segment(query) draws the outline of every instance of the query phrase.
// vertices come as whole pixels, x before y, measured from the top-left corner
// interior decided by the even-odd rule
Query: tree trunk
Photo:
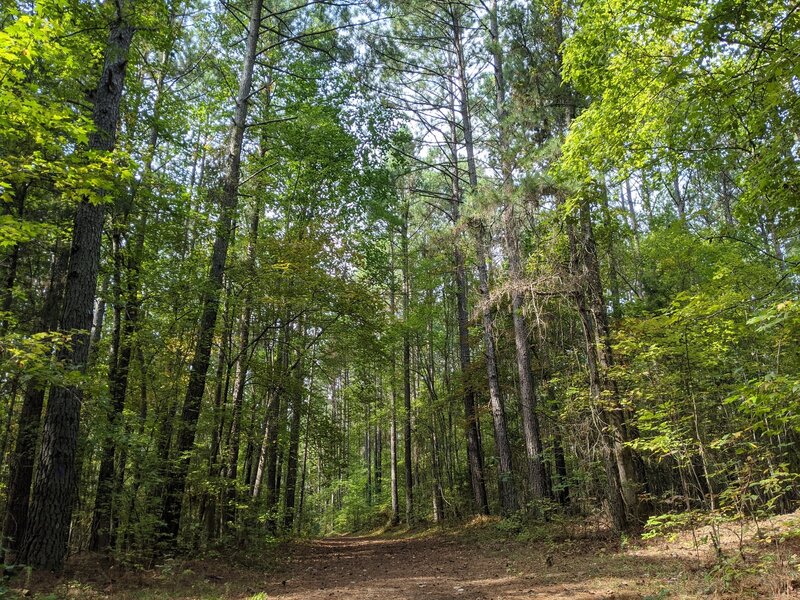
[[[302,355],[295,366],[296,374],[291,390],[291,410],[292,414],[290,423],[289,444],[287,459],[287,471],[286,476],[283,526],[284,532],[291,532],[295,516],[295,506],[300,434],[301,427],[304,393],[303,386],[304,382]],[[303,331],[302,324],[300,330],[302,335]]]
[[[483,306],[481,310],[485,345],[485,356],[495,443],[495,450],[498,456],[498,485],[502,514],[507,515],[513,513],[516,508],[516,495],[514,487],[511,452],[502,397],[499,382],[494,336],[494,316],[491,306],[488,271],[486,263],[486,233],[481,223],[477,233],[477,251],[480,295]]]
[[[290,376],[289,349],[291,342],[291,325],[288,321],[289,317],[288,312],[281,331],[278,344],[279,360],[278,372],[279,380],[274,393],[271,397],[267,412],[267,428],[264,443],[266,486],[266,509],[268,514],[267,521],[268,530],[273,533],[277,530],[276,512],[279,500],[280,484],[280,468],[279,443],[283,409],[283,397],[286,393],[287,383]]]
[[[457,240],[454,246],[454,256],[460,365],[462,374],[463,398],[466,425],[465,430],[467,441],[467,454],[471,483],[476,510],[483,514],[489,514],[489,508],[485,485],[483,458],[475,399],[474,385],[471,379],[471,362],[468,323],[466,270],[464,257]],[[468,171],[470,186],[474,189],[477,185],[470,124],[463,48],[462,43],[460,17],[451,6],[452,23],[457,75],[460,93],[461,123],[467,149]],[[462,196],[459,169],[457,122],[455,111],[455,91],[451,95],[451,135],[450,146],[452,175],[451,217],[454,225],[459,225]]]
[[[536,409],[538,403],[535,388],[534,376],[531,366],[531,354],[527,323],[523,312],[524,298],[521,288],[523,275],[520,253],[513,213],[513,205],[509,202],[504,211],[505,231],[505,238],[511,281],[512,320],[514,333],[517,367],[520,389],[520,409],[527,462],[527,476],[533,498],[542,499],[547,496],[547,492],[540,427]]]
[[[609,505],[614,526],[618,530],[627,529],[631,522],[638,520],[638,492],[639,484],[631,449],[626,445],[630,439],[625,412],[621,404],[616,383],[608,374],[613,365],[613,353],[611,347],[608,322],[601,284],[597,254],[589,211],[588,201],[584,200],[579,205],[577,219],[577,230],[573,219],[569,219],[567,228],[570,244],[572,269],[576,282],[575,298],[584,334],[590,383],[590,391],[602,428],[601,435],[604,443],[603,456],[609,487]]]
[[[396,368],[396,353],[393,346],[391,353],[391,412],[390,435],[390,456],[391,514],[390,523],[393,527],[400,523],[399,509],[397,436],[397,401]],[[390,310],[392,317],[396,317],[396,295],[394,249],[394,238],[390,243],[391,248],[390,281]]]
[[[481,514],[489,514],[483,470],[483,459],[477,420],[473,383],[471,379],[471,361],[469,341],[465,264],[462,252],[456,241],[454,252],[458,335],[459,341],[458,346],[463,388],[463,402],[465,418],[465,431],[467,442],[467,457],[475,507]],[[451,210],[456,216],[456,223],[460,202],[460,191],[456,189]],[[453,185],[458,188],[457,175],[453,177]]]
[[[513,161],[508,136],[505,83],[497,13],[497,2],[495,1],[490,12],[490,25],[495,85],[495,98],[498,127],[498,137],[503,189],[506,205],[503,211],[504,237],[511,284],[512,317],[520,391],[520,410],[527,462],[527,475],[532,494],[535,499],[543,499],[546,495],[545,471],[542,458],[543,450],[536,408],[537,402],[534,379],[531,364],[530,346],[526,320],[523,312],[524,298],[522,290],[524,273],[517,232],[517,225],[514,215]]]
[[[122,267],[121,230],[115,231],[114,257],[115,263],[115,323],[111,364],[109,372],[109,386],[111,398],[111,410],[108,415],[108,435],[104,437],[89,546],[89,550],[104,550],[113,545],[111,522],[117,422],[123,412],[134,345],[134,338],[138,327],[140,307],[139,293],[140,287],[140,272],[148,221],[146,208],[142,213],[135,231],[133,247],[130,253],[127,271],[127,289],[124,312],[121,305]],[[166,78],[166,68],[169,61],[169,52],[165,52],[161,64],[161,68],[156,85],[154,103],[154,123],[151,129],[141,181],[149,183],[158,142],[158,129],[156,123],[161,112],[162,94]],[[134,207],[140,184],[134,187],[129,206],[122,212],[121,221],[127,221],[130,211]],[[124,314],[124,327],[121,321]]]
[[[42,382],[32,381],[27,386],[19,418],[16,444],[10,463],[9,485],[2,541],[2,547],[6,550],[15,551],[19,548],[27,527],[28,514],[31,485],[33,479],[36,450],[41,424],[41,418],[46,388]],[[59,311],[63,293],[69,256],[66,247],[56,246],[54,251],[50,282],[45,297],[41,318],[38,329],[43,332],[58,329]]]
[[[226,527],[230,527],[235,521],[236,487],[240,443],[241,419],[250,353],[250,326],[252,318],[252,301],[251,286],[247,286],[244,291],[243,310],[240,321],[239,346],[234,379],[230,437],[228,447],[226,476],[228,480],[226,492],[223,521]],[[261,207],[259,202],[256,202],[251,219],[247,252],[246,274],[254,275],[259,224]]]
[[[373,445],[374,457],[374,464],[373,468],[374,474],[374,487],[376,496],[380,497],[382,490],[382,455],[383,433],[380,425],[376,425]]]
[[[304,441],[303,458],[300,485],[300,494],[297,511],[297,517],[295,520],[295,528],[298,532],[302,530],[302,522],[305,498],[306,483],[308,460],[309,435],[311,420],[311,403],[313,396],[314,364],[314,360],[312,357],[312,363],[309,388],[309,405],[306,414],[306,418],[304,430]]]
[[[403,218],[401,228],[401,241],[403,294],[402,298],[404,326],[403,331],[403,379],[404,401],[404,462],[405,484],[405,501],[406,523],[411,526],[413,519],[413,503],[412,442],[411,437],[412,427],[411,388],[411,362],[409,320],[410,296],[409,249],[408,227],[409,215],[409,205],[407,200],[403,208]]]
[[[78,474],[76,461],[82,396],[80,387],[53,387],[50,393],[44,426],[42,443],[31,504],[29,524],[20,554],[21,562],[36,567],[60,571],[66,554],[72,513],[77,490]],[[84,371],[89,355],[89,335],[99,267],[104,213],[103,202],[93,202],[86,198],[78,205],[73,231],[69,265],[60,329],[65,332],[77,331],[69,345],[59,353],[59,357],[67,366]],[[111,29],[107,44],[103,70],[97,90],[93,118],[95,130],[89,141],[89,148],[109,153],[114,148],[129,51],[134,32],[121,11]]]
[[[226,166],[220,201],[221,213],[217,224],[205,294],[202,303],[202,313],[198,337],[191,368],[190,378],[184,401],[176,451],[177,461],[170,473],[162,514],[162,533],[167,540],[175,540],[178,535],[187,474],[204,392],[219,304],[219,299],[230,241],[233,235],[233,223],[238,203],[238,191],[241,167],[241,157],[259,37],[263,0],[253,0],[250,10],[245,56],[239,81],[239,86],[226,159]]]

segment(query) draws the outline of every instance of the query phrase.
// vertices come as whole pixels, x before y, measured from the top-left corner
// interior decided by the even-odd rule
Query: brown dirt
[[[286,544],[269,550],[263,555],[248,554],[248,567],[236,561],[217,559],[170,561],[150,571],[121,570],[84,554],[74,558],[68,571],[60,579],[27,580],[28,597],[139,600],[265,600],[270,599],[293,600],[542,600],[547,599],[602,600],[665,600],[697,598],[798,598],[797,569],[784,572],[780,579],[767,575],[736,580],[732,587],[720,584],[726,573],[709,575],[716,562],[712,550],[691,545],[688,532],[673,540],[634,545],[621,551],[617,542],[594,534],[563,537],[554,534],[543,540],[526,542],[503,539],[490,523],[483,527],[455,532],[429,531],[397,537],[375,536],[347,536]],[[754,551],[751,562],[738,563],[733,570],[756,565],[765,553]],[[780,554],[797,558],[800,548],[793,545]]]
[[[474,545],[462,540],[434,538],[410,539],[384,539],[364,537],[343,537],[318,541],[299,547],[288,565],[280,582],[271,581],[265,590],[267,596],[291,600],[313,600],[330,598],[360,600],[440,600],[456,598],[475,600],[569,598],[577,600],[624,599],[642,598],[643,594],[628,588],[637,587],[635,581],[628,581],[617,574],[600,572],[587,573],[588,564],[584,560],[574,561],[563,555],[541,554],[537,557],[523,552],[521,547],[516,548],[517,552],[509,552],[515,544],[509,545],[498,542]]]

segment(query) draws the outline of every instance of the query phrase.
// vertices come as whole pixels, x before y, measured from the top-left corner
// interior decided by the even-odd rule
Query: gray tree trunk
[[[486,233],[481,223],[476,234],[480,295],[483,306],[481,311],[484,337],[486,367],[489,386],[490,408],[492,415],[495,444],[495,450],[498,456],[498,486],[502,513],[506,515],[513,513],[516,508],[516,493],[514,488],[511,452],[497,368],[497,361],[494,337],[494,317],[490,302],[488,269],[486,263]]]
[[[220,294],[230,241],[233,235],[233,224],[238,202],[238,190],[240,179],[242,149],[248,113],[260,29],[263,0],[253,0],[250,8],[245,55],[239,81],[239,88],[229,138],[225,172],[220,201],[221,213],[217,224],[205,294],[202,303],[202,313],[197,342],[192,363],[189,382],[184,401],[176,451],[177,460],[170,471],[162,513],[162,532],[167,541],[178,537],[186,479],[205,387],[218,311]]]

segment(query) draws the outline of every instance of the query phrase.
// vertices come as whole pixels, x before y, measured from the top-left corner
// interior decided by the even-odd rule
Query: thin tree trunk
[[[506,515],[513,513],[516,508],[516,495],[513,482],[513,473],[511,452],[502,397],[499,382],[494,336],[494,317],[490,302],[488,270],[486,263],[486,232],[480,223],[477,235],[478,268],[481,300],[484,305],[481,310],[484,336],[486,365],[489,388],[490,406],[493,422],[495,449],[498,455],[498,486],[502,513]]]
[[[143,209],[134,233],[134,239],[127,267],[127,288],[123,312],[122,303],[122,267],[123,259],[121,246],[122,228],[135,206],[142,182],[150,186],[154,159],[159,139],[158,118],[162,111],[163,93],[171,51],[165,51],[162,57],[159,74],[155,88],[153,124],[151,128],[146,152],[142,177],[133,190],[128,204],[120,217],[121,225],[114,232],[114,258],[115,262],[114,281],[114,308],[115,318],[109,381],[111,408],[108,415],[108,435],[104,437],[89,545],[90,550],[105,550],[113,546],[112,513],[112,502],[115,480],[121,480],[124,469],[124,460],[120,461],[119,473],[114,473],[116,455],[126,450],[117,448],[116,441],[119,420],[124,408],[140,310],[140,270],[143,258],[148,219],[147,208]],[[170,15],[171,24],[175,15]]]
[[[603,458],[609,486],[608,501],[615,530],[624,530],[638,517],[637,503],[638,481],[630,448],[626,444],[629,440],[624,410],[620,404],[616,384],[607,373],[613,365],[613,357],[609,339],[608,322],[602,295],[596,251],[587,202],[583,201],[579,207],[578,216],[578,233],[573,219],[569,219],[567,227],[570,244],[572,269],[576,282],[575,298],[584,334],[590,383],[590,390],[594,403],[594,409],[600,422],[603,442]]]
[[[280,465],[281,461],[279,445],[280,431],[282,426],[283,400],[286,391],[288,379],[291,375],[289,361],[291,338],[291,327],[288,311],[282,329],[282,336],[279,340],[279,365],[278,369],[279,380],[275,393],[271,396],[268,411],[267,420],[268,424],[265,441],[266,445],[266,509],[268,514],[267,523],[269,531],[273,533],[277,530],[276,511],[279,503],[280,481]]]
[[[404,325],[403,334],[403,382],[404,404],[404,462],[405,484],[405,501],[406,523],[411,526],[413,519],[413,504],[412,443],[411,436],[412,428],[411,389],[411,362],[409,322],[410,296],[409,249],[408,229],[409,213],[409,205],[407,200],[403,208],[403,218],[401,226],[401,241],[403,292],[402,300]]]
[[[225,290],[225,297],[222,320],[225,325],[221,336],[222,340],[216,359],[214,400],[212,410],[211,445],[207,471],[208,480],[212,481],[219,474],[220,466],[218,461],[221,449],[224,426],[224,417],[223,404],[228,395],[230,379],[230,367],[228,358],[231,352],[233,332],[230,317],[230,310],[232,287],[231,283],[226,280],[223,285]],[[216,492],[206,489],[203,493],[200,503],[200,519],[205,525],[207,539],[212,540],[217,538],[218,531],[216,515],[217,511]]]
[[[383,433],[380,425],[376,425],[375,430],[373,449],[374,449],[374,487],[376,496],[380,497],[382,490],[382,455]]]
[[[252,301],[251,286],[247,285],[245,289],[243,302],[244,304],[240,322],[239,343],[233,390],[233,401],[230,437],[228,447],[226,476],[228,480],[226,499],[224,510],[223,522],[227,528],[235,522],[236,486],[240,442],[241,422],[241,416],[249,362],[250,350],[250,328],[252,317]],[[259,224],[261,208],[260,203],[256,201],[251,218],[247,254],[246,274],[254,275]]]
[[[190,378],[184,401],[176,451],[177,461],[170,473],[162,514],[162,533],[167,540],[174,540],[178,537],[186,479],[204,392],[219,304],[219,299],[230,241],[233,235],[233,223],[238,203],[238,191],[241,167],[241,157],[259,37],[263,0],[252,0],[247,31],[246,50],[241,72],[235,110],[230,131],[225,173],[220,200],[221,213],[217,225],[206,289],[202,304],[202,313],[198,337],[191,368]]]
[[[115,323],[112,343],[113,349],[109,374],[109,385],[111,396],[111,410],[108,415],[108,435],[104,437],[89,545],[89,550],[104,550],[113,545],[111,522],[116,444],[115,438],[118,420],[123,412],[136,333],[138,327],[140,307],[139,293],[140,283],[140,271],[148,222],[147,209],[142,213],[135,231],[133,247],[130,254],[127,272],[127,289],[124,312],[122,308],[121,274],[122,268],[121,230],[115,231],[114,255],[115,259],[114,293],[115,297]],[[154,123],[151,129],[141,181],[149,183],[159,136],[156,123],[161,112],[162,98],[170,52],[165,52],[161,64],[161,70],[157,81],[154,102]],[[126,221],[138,195],[139,185],[134,188],[129,205],[120,219]]]
[[[391,412],[390,435],[390,455],[391,513],[390,523],[393,527],[400,523],[399,508],[398,475],[397,428],[396,352],[393,346],[391,353]],[[396,295],[394,249],[394,238],[390,242],[391,249],[390,266],[390,311],[393,319],[396,315]]]
[[[283,527],[284,531],[291,532],[295,516],[296,485],[297,479],[300,433],[301,428],[304,393],[303,387],[304,383],[303,362],[301,354],[295,367],[296,375],[291,391],[291,405],[292,417],[290,422],[289,443],[287,462],[287,472],[286,476]],[[300,329],[301,336],[304,331],[302,323]]]
[[[488,499],[486,493],[482,450],[475,399],[474,385],[471,379],[471,358],[468,326],[467,287],[465,260],[457,239],[454,248],[454,256],[460,365],[462,374],[463,398],[466,425],[467,455],[472,490],[476,510],[484,515],[489,513]],[[461,37],[460,18],[451,5],[453,35],[457,65],[457,78],[460,90],[461,118],[468,155],[468,170],[471,187],[476,187],[474,157],[471,153],[472,149],[471,128],[469,124],[468,98],[465,92],[466,84],[464,58]],[[459,225],[462,194],[460,182],[457,129],[457,121],[455,113],[455,91],[451,95],[451,136],[450,145],[452,174],[451,179],[452,190],[450,215],[454,225]]]
[[[112,249],[114,265],[113,279],[113,323],[109,375],[109,388],[111,399],[111,405],[107,411],[107,430],[102,443],[101,458],[89,544],[89,550],[107,550],[111,544],[111,507],[114,483],[115,425],[124,408],[125,392],[127,385],[127,374],[130,357],[130,343],[127,349],[126,358],[122,357],[123,316],[122,295],[122,233],[119,225],[115,225],[112,237]]]
[[[495,85],[495,95],[501,168],[506,206],[503,213],[504,236],[511,283],[512,317],[520,391],[520,409],[527,462],[527,477],[534,499],[543,499],[546,495],[546,489],[540,430],[536,409],[537,401],[533,373],[531,367],[530,344],[526,320],[523,312],[524,298],[522,290],[523,270],[513,203],[513,160],[509,144],[508,133],[505,82],[497,13],[497,2],[495,1],[490,12],[490,25]]]

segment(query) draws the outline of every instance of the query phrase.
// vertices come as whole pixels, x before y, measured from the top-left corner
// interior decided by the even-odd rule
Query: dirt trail
[[[94,600],[330,600],[543,600],[547,599],[602,600],[652,600],[800,598],[800,578],[795,564],[800,553],[800,534],[800,514],[777,517],[745,532],[740,526],[722,535],[724,553],[733,560],[744,550],[748,560],[732,563],[726,572],[709,574],[718,564],[709,544],[697,547],[694,542],[704,536],[704,530],[680,533],[669,541],[629,542],[621,552],[619,542],[603,536],[599,530],[550,528],[551,535],[527,541],[505,539],[490,523],[485,527],[468,525],[458,530],[424,531],[405,537],[338,537],[281,544],[239,556],[235,561],[226,556],[169,559],[147,571],[122,568],[100,556],[86,553],[73,557],[63,575],[21,575],[9,584],[19,597]],[[777,547],[774,541],[786,534],[786,540]],[[766,541],[752,537],[757,530]],[[746,533],[747,546],[740,546]],[[744,567],[738,578],[731,577]]]
[[[574,547],[569,556],[561,553],[550,554],[544,549],[493,541],[477,544],[449,538],[393,539],[361,537],[341,537],[321,540],[296,546],[289,561],[267,582],[263,590],[269,598],[295,599],[430,600],[457,598],[475,600],[550,599],[569,598],[575,600],[620,600],[646,597],[645,590],[654,589],[645,563],[632,571],[608,554],[595,561],[597,548],[587,555]]]
[[[230,561],[223,558],[169,559],[147,571],[126,570],[87,553],[72,558],[64,575],[21,577],[12,584],[19,597],[95,600],[323,600],[559,600],[683,600],[705,598],[776,598],[769,590],[746,585],[744,595],[734,591],[715,595],[706,577],[715,560],[710,551],[696,550],[688,539],[665,543],[634,544],[620,552],[619,542],[595,535],[520,541],[505,540],[490,528],[455,532],[422,532],[416,537],[341,537],[286,543]],[[800,547],[787,549],[800,556]]]

